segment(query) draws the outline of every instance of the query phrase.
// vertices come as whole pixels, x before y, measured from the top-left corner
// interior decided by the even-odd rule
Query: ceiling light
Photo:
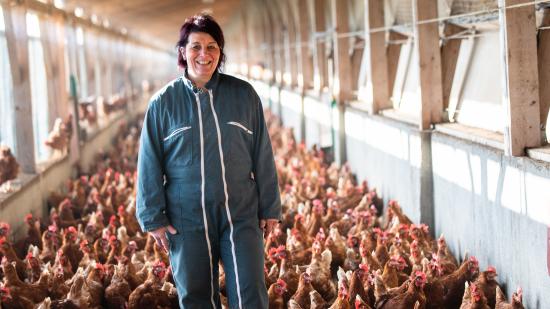
[[[214,0],[202,0],[202,3],[209,4],[213,3],[216,1]]]
[[[110,23],[109,20],[105,19],[103,22],[103,26],[106,28],[109,28],[110,27]]]
[[[121,31],[122,34],[125,35],[128,33],[127,29],[126,28],[122,28]]]
[[[80,18],[83,17],[84,13],[84,12],[83,8],[80,7],[76,7],[74,11],[75,16]]]
[[[201,11],[206,14],[213,15],[213,9],[210,7],[206,7],[208,8],[205,8]]]
[[[53,3],[56,8],[63,9],[65,6],[64,0],[54,0]]]
[[[98,19],[97,15],[93,14],[91,17],[91,20],[93,24],[97,24],[96,25],[100,23],[99,21],[99,17]]]

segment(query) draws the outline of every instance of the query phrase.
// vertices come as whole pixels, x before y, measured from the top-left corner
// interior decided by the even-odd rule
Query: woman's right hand
[[[149,232],[153,237],[158,245],[163,248],[167,253],[169,250],[169,245],[168,240],[166,236],[166,232],[167,232],[173,235],[177,234],[177,230],[171,225],[167,225],[169,226],[161,227],[159,228]]]

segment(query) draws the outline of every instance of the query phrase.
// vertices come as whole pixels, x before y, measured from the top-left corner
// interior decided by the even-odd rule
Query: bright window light
[[[37,15],[33,13],[27,13],[26,17],[27,27],[27,35],[32,38],[40,38],[40,31],[39,20]]]
[[[83,8],[79,7],[76,7],[74,11],[75,16],[80,18],[84,16],[84,12]]]
[[[65,3],[64,0],[54,0],[53,3],[56,8],[63,9],[65,7]]]
[[[93,14],[92,16],[91,14],[91,20],[93,24],[99,24],[99,17],[98,19],[97,15]]]
[[[0,31],[5,31],[5,27],[3,13],[1,6],[0,8]]]
[[[83,29],[81,27],[77,27],[76,30],[76,39],[77,45],[82,46],[84,43],[84,36]]]

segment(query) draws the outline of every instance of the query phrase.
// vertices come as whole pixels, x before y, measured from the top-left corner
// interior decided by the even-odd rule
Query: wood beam
[[[275,82],[278,86],[282,86],[283,82],[284,62],[284,41],[282,33],[283,29],[281,18],[275,3],[272,1],[267,1],[267,9],[270,14],[273,28],[272,27],[274,41],[274,45],[272,47],[272,51],[274,55],[274,68]]]
[[[325,18],[326,0],[309,0],[313,2],[314,9],[312,11],[313,15],[311,19],[313,24],[312,28],[314,32],[313,56],[314,76],[314,90],[321,91],[328,86],[328,67],[326,53],[326,45],[323,38],[319,38],[318,34],[326,32],[326,22]]]
[[[298,57],[301,57],[301,46],[300,46],[297,23],[295,16],[296,11],[295,11],[291,2],[292,0],[280,0],[281,5],[281,9],[284,16],[286,16],[287,33],[288,37],[288,54],[289,62],[287,67],[287,71],[289,75],[287,87],[288,85],[292,88],[298,86],[298,70],[299,68]]]
[[[266,5],[265,9],[261,10],[263,26],[263,35],[265,47],[264,52],[265,62],[263,75],[262,80],[270,84],[272,84],[275,80],[274,59],[274,55],[273,51],[274,45],[273,24]]]
[[[499,0],[499,15],[503,72],[504,89],[503,98],[506,114],[504,135],[505,147],[505,154],[511,156],[524,156],[527,148],[540,146],[541,142],[540,126],[539,81],[538,70],[535,13],[535,5],[533,4],[506,10],[506,6],[529,3],[531,0]]]
[[[540,113],[541,127],[544,133],[548,128],[546,128],[550,106],[550,87],[547,86],[550,85],[550,29],[546,29],[544,30],[540,30],[538,36],[538,63],[540,94]],[[543,18],[541,27],[550,27],[550,7],[545,7],[543,14]],[[549,137],[545,132],[547,141]]]
[[[430,129],[432,124],[438,123],[442,122],[443,104],[441,58],[439,42],[439,30],[437,22],[424,23],[418,24],[420,22],[438,17],[437,3],[432,0],[413,0],[413,16],[414,28],[415,48],[417,48],[419,58],[420,88],[421,111],[420,114],[419,126],[421,130],[425,130]]]
[[[388,69],[388,55],[386,51],[386,35],[385,31],[381,31],[370,33],[372,29],[385,27],[384,16],[384,0],[364,0],[365,10],[365,28],[366,50],[369,54],[370,66],[370,83],[365,87],[371,87],[366,91],[372,94],[371,110],[374,114],[379,113],[380,110],[390,108],[392,105],[390,99],[390,90],[388,86],[389,82]]]
[[[28,43],[26,20],[27,8],[23,5],[10,6],[10,4],[2,5],[7,43],[13,86],[14,112],[15,122],[17,127],[15,131],[16,141],[15,152],[22,171],[31,174],[36,172],[35,161],[34,141],[31,92],[29,64]]]
[[[349,33],[349,1],[341,1],[331,0],[331,9],[333,24],[335,27],[335,31],[332,37],[333,41],[333,50],[334,58],[335,76],[333,88],[333,94],[339,104],[345,104],[345,101],[351,99],[352,80],[351,79],[351,62],[349,52],[349,37],[338,37],[338,34]]]
[[[443,92],[443,107],[445,111],[449,105],[449,100],[457,62],[462,39],[450,39],[444,41],[441,47],[442,76],[443,86],[442,90]],[[445,23],[444,32],[445,37],[455,35],[466,30],[466,28],[449,23]]]
[[[395,31],[391,30],[389,32],[389,41],[386,49],[387,59],[388,91],[391,99],[393,91],[396,75],[402,46],[403,45],[400,41],[408,39],[408,37]],[[389,103],[391,108],[391,103]]]
[[[298,81],[299,86],[304,90],[311,89],[313,86],[313,82],[312,78],[313,74],[313,66],[312,51],[308,43],[311,41],[311,35],[313,32],[310,27],[309,0],[298,0],[299,24],[299,35],[296,43],[301,43],[299,48],[300,52],[300,69],[301,77]]]

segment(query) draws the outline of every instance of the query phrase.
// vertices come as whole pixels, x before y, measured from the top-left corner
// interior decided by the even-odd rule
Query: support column
[[[385,31],[370,33],[372,29],[384,27],[384,1],[380,0],[364,0],[366,12],[365,13],[365,40],[366,45],[365,52],[369,53],[368,61],[370,61],[370,68],[369,77],[367,85],[367,93],[372,94],[371,110],[373,114],[377,114],[380,110],[393,107],[390,100],[390,90],[388,86],[389,81],[388,72],[388,55],[386,52],[386,44]]]
[[[536,34],[535,11],[535,4],[509,9],[505,7],[518,4],[530,3],[530,0],[499,0],[499,18],[501,38],[502,64],[504,75],[503,81],[504,85],[503,100],[507,116],[505,122],[504,138],[506,155],[513,156],[524,156],[527,148],[541,146],[540,121],[539,84]]]
[[[298,48],[300,59],[300,77],[298,80],[298,86],[304,90],[311,89],[313,85],[312,80],[313,71],[310,45],[305,43],[311,41],[312,28],[310,29],[309,11],[308,0],[298,0],[299,22],[299,35],[296,41],[301,44]]]
[[[314,9],[312,10],[313,16],[312,16],[314,36],[313,52],[314,78],[314,89],[320,92],[326,87],[328,86],[328,69],[326,55],[326,48],[325,37],[321,38],[317,34],[326,32],[325,5],[326,0],[309,0],[314,2]]]
[[[11,71],[13,85],[14,113],[16,127],[16,141],[15,152],[22,171],[22,172],[31,174],[36,172],[32,112],[32,104],[29,65],[28,42],[26,22],[26,15],[27,11],[25,5],[17,5],[13,6],[7,4],[2,6],[4,18],[5,28]]]
[[[439,41],[439,30],[437,22],[421,23],[424,21],[438,17],[437,3],[432,0],[413,0],[413,8],[414,38],[419,57],[420,85],[420,90],[421,108],[419,126],[421,130],[425,130],[430,129],[432,124],[438,123],[442,122],[443,106],[442,79],[441,66],[441,59]]]
[[[338,34],[347,33],[349,32],[349,15],[348,10],[349,5],[348,1],[341,1],[331,0],[331,9],[333,24],[335,27],[335,31],[333,35],[333,48],[335,68],[335,79],[333,93],[339,105],[340,104],[345,104],[345,101],[351,99],[352,80],[351,79],[351,62],[349,52],[349,37],[338,37]]]
[[[443,109],[447,111],[453,81],[460,48],[462,40],[458,39],[450,39],[444,41],[441,50],[442,74],[442,80],[443,84],[442,88],[443,94]],[[449,23],[445,23],[444,34],[447,37],[457,34],[466,30],[466,28]]]
[[[541,131],[547,141],[550,136],[549,131],[547,127],[548,117],[550,106],[550,87],[547,86],[550,85],[550,29],[546,29],[544,30],[540,30],[538,36],[538,62],[539,78],[540,94],[540,103]],[[543,19],[540,27],[550,27],[550,5],[544,8]]]

